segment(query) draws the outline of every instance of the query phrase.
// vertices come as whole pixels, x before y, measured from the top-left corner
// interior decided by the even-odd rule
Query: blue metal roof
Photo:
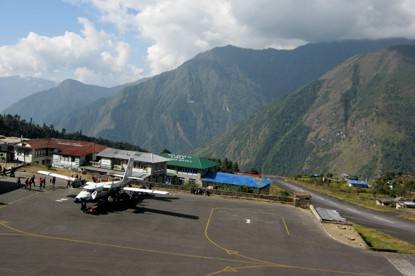
[[[356,186],[368,186],[368,182],[366,181],[350,180],[347,182],[351,185]]]
[[[201,180],[203,181],[210,182],[225,184],[250,187],[258,188],[262,188],[268,185],[273,182],[269,179],[261,178],[256,178],[248,176],[232,174],[219,172],[210,172],[205,175]]]

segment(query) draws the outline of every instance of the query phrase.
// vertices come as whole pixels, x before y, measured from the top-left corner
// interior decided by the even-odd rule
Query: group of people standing
[[[29,178],[26,178],[25,185],[25,189],[31,190],[32,188],[32,184],[35,188],[36,186],[36,179],[35,175],[31,175],[33,176]],[[46,188],[46,177],[41,177],[38,179],[38,183],[39,189]],[[51,187],[53,189],[54,189],[56,180],[56,178],[54,177],[50,179]],[[19,179],[18,182],[20,179],[19,177]]]

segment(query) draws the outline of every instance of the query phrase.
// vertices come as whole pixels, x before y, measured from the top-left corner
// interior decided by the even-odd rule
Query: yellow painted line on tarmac
[[[276,268],[281,268],[301,270],[308,271],[315,271],[332,273],[341,274],[353,275],[372,276],[378,276],[378,274],[353,272],[333,270],[329,269],[318,268],[306,267],[291,265],[287,265],[275,263],[257,259],[239,254],[240,253],[232,253],[235,255],[240,257],[251,261],[249,266],[236,267],[228,266],[221,270],[207,274],[208,275],[215,275],[223,273],[227,273],[231,272],[236,273],[240,270],[248,269],[267,268],[265,267]],[[230,252],[239,252],[235,250],[230,250],[225,248],[214,241],[209,237],[208,232],[209,227],[214,213],[217,208],[212,208],[207,222],[205,228],[205,236],[210,243],[223,250],[230,254]],[[285,227],[287,234],[290,235],[288,227],[282,215],[277,215],[280,216]],[[267,212],[262,213],[275,215],[275,214]],[[220,209],[223,210],[230,210],[232,209]],[[233,209],[234,210],[238,209]]]
[[[275,266],[267,265],[258,264],[258,265],[247,266],[243,267],[232,267],[228,266],[226,267],[222,270],[217,271],[206,275],[210,276],[220,274],[226,272],[231,272],[236,273],[240,271],[238,270],[248,269],[252,269],[268,267],[273,267]]]
[[[360,275],[361,276],[381,276],[378,274],[365,273],[353,272],[341,271],[328,269],[314,268],[305,267],[289,265],[277,264],[269,265],[263,264],[259,264],[257,265],[252,265],[240,267],[236,267],[226,266],[224,269],[207,274],[209,276],[215,275],[227,272],[231,272],[236,273],[242,270],[252,269],[265,268],[277,268],[292,269],[317,272],[322,272],[334,274]]]
[[[26,234],[12,233],[5,233],[7,232],[1,233],[0,231],[0,236],[26,236]]]
[[[238,253],[238,251],[232,250],[227,249],[221,246],[217,243],[215,242],[209,237],[208,232],[209,227],[211,219],[215,210],[215,208],[212,208],[212,209],[209,216],[208,220],[206,224],[204,233],[207,240],[215,246],[227,252],[227,254],[232,255],[234,255]]]
[[[74,239],[44,235],[28,232],[8,225],[6,221],[0,221],[0,225],[10,230],[15,231],[14,235],[19,235],[33,237],[77,243],[98,246],[121,249],[167,255],[179,257],[194,258],[209,260],[238,263],[243,264],[250,264],[246,266],[237,267],[227,266],[223,269],[209,274],[207,275],[214,275],[226,272],[232,272],[236,273],[241,270],[248,269],[267,268],[265,267],[276,268],[280,268],[293,269],[307,271],[327,272],[330,273],[354,275],[370,276],[374,276],[378,274],[364,273],[350,272],[319,268],[304,267],[300,266],[279,264],[256,259],[239,254],[237,250],[230,250],[223,247],[213,241],[208,234],[208,230],[215,208],[213,208],[209,216],[205,229],[205,235],[208,240],[217,247],[225,251],[230,255],[234,255],[245,259],[246,260],[236,259],[231,259],[215,257],[204,256],[174,252],[146,249],[142,248],[118,245],[95,242]],[[31,195],[17,200],[15,202],[31,196]]]
[[[212,208],[207,222],[205,228],[205,236],[207,240],[215,246],[223,250],[228,254],[231,255],[235,255],[258,264],[275,265],[274,263],[246,256],[241,254],[237,251],[228,249],[220,245],[214,241],[210,237],[208,233],[208,231],[210,224],[211,220],[216,209]],[[232,210],[230,209],[220,209],[223,210]]]
[[[239,263],[253,264],[253,262],[242,260],[222,258],[196,255],[174,252],[147,249],[134,247],[102,243],[80,240],[60,237],[56,237],[27,232],[8,225],[5,221],[1,221],[0,225],[4,227],[17,232],[21,234],[26,236],[33,237],[55,240],[78,243],[90,245],[106,247],[136,251],[174,256],[192,258],[196,258],[210,260]]]
[[[281,216],[281,218],[285,227],[287,234],[288,235],[290,235],[290,233],[287,225],[285,221],[284,217]]]
[[[20,198],[15,200],[8,203],[4,205],[2,205],[1,204],[0,209],[6,206],[11,205],[17,202],[33,196],[37,194],[38,193],[31,193],[33,194]]]

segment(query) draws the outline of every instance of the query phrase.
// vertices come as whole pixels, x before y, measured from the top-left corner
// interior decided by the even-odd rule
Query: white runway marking
[[[62,198],[55,201],[59,202],[63,202],[69,199],[65,198]]]
[[[402,274],[406,276],[406,275],[411,276],[409,275],[414,275],[413,273],[415,270],[415,268],[411,263],[404,259],[402,259],[391,257],[386,257],[392,265],[394,265]]]
[[[347,208],[348,210],[354,212],[359,213],[359,211],[351,208]]]
[[[378,216],[374,216],[375,219],[376,217],[376,219],[388,222],[394,224],[395,222],[385,219],[377,217]]]
[[[250,221],[250,219],[246,219],[246,223],[249,224],[250,224],[251,219]]]

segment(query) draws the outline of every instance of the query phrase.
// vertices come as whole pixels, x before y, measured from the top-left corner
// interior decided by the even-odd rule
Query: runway
[[[98,215],[90,215],[80,212],[80,206],[72,201],[80,189],[65,189],[66,183],[58,181],[55,190],[48,189],[39,191],[37,187],[30,191],[23,189],[14,190],[0,195],[0,245],[3,251],[0,260],[0,274],[27,275],[75,274],[84,273],[96,275],[218,275],[233,272],[242,275],[345,275],[401,275],[395,267],[379,253],[353,248],[339,243],[329,237],[309,211],[286,205],[183,194],[153,197],[145,196],[127,207],[107,209]]]
[[[333,197],[326,195],[320,193],[299,185],[280,178],[275,178],[274,181],[283,189],[290,192],[300,191],[309,193],[312,197],[312,204],[316,206],[330,209],[334,209],[340,212],[344,218],[367,227],[375,229],[412,244],[415,245],[415,237],[414,232],[415,226],[415,222],[413,221],[400,218],[398,212],[382,212],[373,210],[337,199]]]

